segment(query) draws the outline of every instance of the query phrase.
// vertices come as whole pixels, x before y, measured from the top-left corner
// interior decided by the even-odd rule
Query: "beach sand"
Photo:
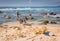
[[[60,25],[58,24],[53,24],[41,25],[36,22],[35,22],[31,25],[25,25],[21,24],[17,21],[18,22],[11,22],[3,23],[0,27],[0,41],[60,41]],[[46,32],[44,31],[49,32],[49,35],[43,32]],[[54,36],[53,37],[53,35],[54,35]]]

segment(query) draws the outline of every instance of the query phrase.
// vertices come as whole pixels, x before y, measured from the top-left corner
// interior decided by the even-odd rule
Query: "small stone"
[[[53,36],[54,34],[51,32],[50,31],[49,36]]]

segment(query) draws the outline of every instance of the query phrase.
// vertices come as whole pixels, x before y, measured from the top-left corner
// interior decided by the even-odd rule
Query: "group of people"
[[[16,16],[18,21],[21,23],[19,24],[26,23],[26,20],[32,20],[33,18],[33,17],[30,13],[28,17],[26,16],[25,15],[24,19],[19,17],[20,16],[19,12],[17,12],[17,16]]]
[[[26,23],[27,20],[32,20],[33,18],[33,17],[30,13],[27,17],[26,15],[24,18],[19,17],[22,16],[18,13],[20,12],[17,12],[16,17],[16,19],[21,23],[19,24]],[[11,19],[11,16],[7,15],[3,16],[7,19]]]

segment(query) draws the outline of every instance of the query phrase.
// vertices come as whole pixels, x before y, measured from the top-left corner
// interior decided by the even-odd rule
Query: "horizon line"
[[[55,7],[60,7],[60,6],[0,6],[0,8],[35,8],[33,7],[44,8]]]

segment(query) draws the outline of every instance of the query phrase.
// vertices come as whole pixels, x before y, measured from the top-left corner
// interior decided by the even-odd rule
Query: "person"
[[[23,23],[24,24],[26,24],[26,20],[24,18]]]
[[[16,15],[17,19],[18,21],[19,19],[19,15],[20,15],[18,11],[17,13],[17,17]]]
[[[20,24],[24,23],[23,22],[23,20],[21,19],[19,19]]]
[[[25,20],[29,20],[28,19],[25,15]]]
[[[31,16],[33,15],[29,14],[28,19],[30,19],[30,20],[34,18]]]
[[[27,20],[29,19],[25,16],[23,20],[23,24],[26,24],[26,20]]]

